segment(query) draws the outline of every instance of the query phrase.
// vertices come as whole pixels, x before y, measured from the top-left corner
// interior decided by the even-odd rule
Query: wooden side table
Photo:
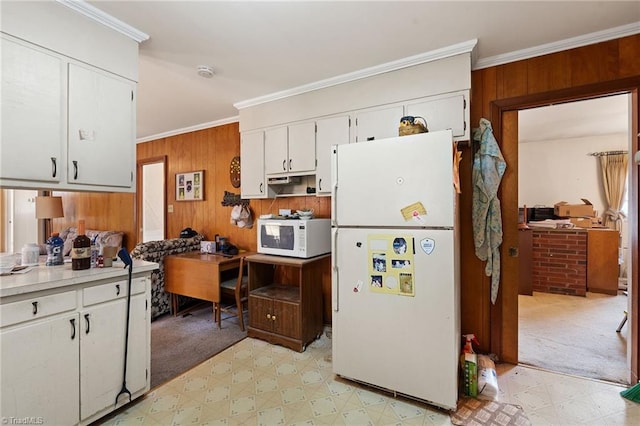
[[[249,319],[248,336],[265,340],[301,352],[305,350],[308,344],[321,336],[323,329],[322,273],[326,262],[330,261],[330,253],[309,259],[305,259],[259,254],[247,256],[249,280]],[[290,269],[291,282],[278,283],[273,280],[276,266]]]
[[[241,257],[247,255],[245,253],[234,256],[230,258],[219,255],[202,253],[197,251],[165,256],[164,262],[165,282],[165,291],[171,294],[171,309],[174,316],[178,314],[178,295],[186,296],[215,303],[220,303],[220,283],[226,279],[237,279],[237,272]]]

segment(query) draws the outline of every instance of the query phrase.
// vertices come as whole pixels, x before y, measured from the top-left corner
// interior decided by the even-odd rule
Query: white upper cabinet
[[[259,198],[268,198],[268,189],[265,180],[265,164],[264,131],[255,131],[257,132],[242,133],[240,149],[241,153],[241,196],[244,199]]]
[[[305,172],[313,172],[316,166],[315,137],[315,121],[298,123],[287,126],[278,127],[265,130],[265,170],[267,175],[305,174]]]
[[[350,137],[350,117],[346,115],[321,119],[317,120],[316,147],[317,164],[316,169],[316,194],[331,194],[331,146],[336,145],[345,144],[349,143]]]
[[[134,101],[135,85],[130,81],[96,70],[69,63],[68,156],[69,163],[67,180],[71,184],[100,185],[125,188],[134,186],[133,174],[135,151],[134,142],[135,138]]]
[[[463,93],[458,93],[439,96],[435,96],[409,103],[405,105],[406,115],[423,117],[426,120],[429,131],[434,131],[451,129],[454,139],[458,139],[465,140],[469,139],[469,132],[467,123],[468,117],[467,102]]]
[[[398,136],[398,129],[400,121],[404,114],[404,110],[402,105],[391,105],[387,106],[374,108],[357,111],[355,113],[356,131],[355,142],[362,142],[371,140],[388,138]]]
[[[0,104],[1,114],[0,179],[11,178],[27,181],[60,182],[64,164],[62,157],[62,151],[66,129],[64,121],[63,71],[65,65],[60,57],[33,46],[14,40],[2,37],[0,43],[2,70],[1,100]]]
[[[284,126],[265,130],[264,135],[265,145],[264,170],[267,175],[278,174],[282,174],[288,172],[288,130],[287,126]]]
[[[313,172],[316,168],[316,125],[314,120],[309,122],[299,123],[288,126],[288,168],[290,173]]]
[[[2,83],[0,95],[1,114],[0,149],[0,187],[45,190],[135,192],[136,82],[138,75],[138,42],[148,36],[122,23],[107,26],[83,15],[63,2],[5,2],[0,37]]]

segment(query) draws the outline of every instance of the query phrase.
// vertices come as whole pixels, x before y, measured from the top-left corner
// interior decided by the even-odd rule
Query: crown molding
[[[233,104],[238,110],[277,100],[353,81],[393,71],[466,53],[471,53],[477,44],[477,39],[473,39],[468,41],[401,59],[323,80],[267,95],[239,102]]]
[[[149,35],[121,21],[93,6],[83,0],[54,0],[61,4],[91,19],[127,36],[139,43],[149,39]]]
[[[529,48],[480,59],[472,63],[472,70],[476,70],[504,64],[562,51],[597,43],[640,33],[640,22],[636,22],[630,24],[562,40]]]
[[[141,143],[160,139],[178,135],[191,132],[202,130],[235,122],[239,122],[239,116],[231,117],[219,120],[203,123],[179,129],[177,129],[165,132],[136,139],[136,143]]]

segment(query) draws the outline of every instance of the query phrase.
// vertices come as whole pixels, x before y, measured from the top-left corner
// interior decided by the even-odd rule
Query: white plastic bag
[[[498,400],[499,389],[495,364],[488,355],[478,355],[478,398],[489,400]]]

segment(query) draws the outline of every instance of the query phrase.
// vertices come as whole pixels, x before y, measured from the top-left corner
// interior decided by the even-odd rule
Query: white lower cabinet
[[[3,418],[30,418],[39,423],[61,425],[88,424],[130,401],[127,395],[121,396],[116,403],[116,397],[122,388],[123,382],[127,303],[127,280],[118,279],[108,283],[85,287],[63,293],[31,298],[2,305],[3,328],[0,332],[2,357],[1,362],[1,410]],[[148,310],[148,300],[150,296],[150,278],[139,277],[132,280],[131,293],[126,386],[135,399],[149,389],[150,347],[150,316]],[[68,302],[77,301],[78,308]]]
[[[80,403],[78,382],[79,368],[79,317],[77,313],[70,313],[46,319],[31,321],[21,326],[0,332],[1,360],[1,411],[3,420],[28,418],[35,420],[30,424],[73,425],[79,423],[79,407]]]
[[[123,378],[126,322],[126,287],[127,283],[124,281],[84,290],[95,290],[114,293],[119,292],[119,298],[100,303],[82,310],[80,314],[80,381],[81,419],[86,419],[105,409],[116,405],[116,397],[122,388]],[[132,294],[131,300],[126,387],[133,394],[146,388],[148,371],[146,367],[148,342],[146,327],[148,313],[146,309],[146,294]],[[134,293],[145,289],[138,280],[133,282],[132,289]],[[128,395],[123,395],[118,400],[119,406],[128,401]]]

